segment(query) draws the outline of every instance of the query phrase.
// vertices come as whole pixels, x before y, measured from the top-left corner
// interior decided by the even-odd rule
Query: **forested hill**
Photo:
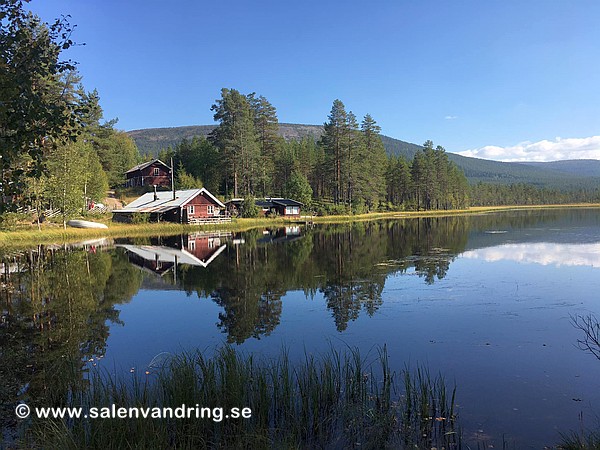
[[[547,162],[524,162],[523,164],[535,167],[553,170],[581,176],[600,177],[600,160],[590,159],[580,159],[578,160],[567,160]]]
[[[507,184],[516,183],[527,183],[542,187],[575,188],[597,188],[600,184],[600,161],[592,160],[563,161],[548,163],[507,163],[466,157],[448,152],[448,157],[453,161],[463,170],[471,183],[486,182]],[[128,133],[135,141],[142,155],[149,155],[156,156],[160,150],[170,146],[174,147],[183,139],[190,139],[196,136],[207,136],[216,126],[212,125],[201,125],[166,128],[154,128],[128,131]],[[312,125],[279,123],[279,133],[287,140],[297,140],[309,136],[317,139],[323,134],[323,126]],[[381,137],[386,150],[389,155],[402,155],[410,161],[422,147],[417,145],[382,135]]]
[[[174,147],[183,139],[190,139],[196,136],[207,136],[216,127],[213,125],[201,125],[199,126],[187,126],[168,128],[154,128],[128,131],[128,133],[135,141],[141,154],[144,156],[149,154],[153,156],[158,155],[159,151],[170,146]],[[308,136],[318,139],[323,134],[323,127],[319,125],[312,125],[279,123],[279,134],[287,140],[298,140]],[[416,152],[422,148],[421,146],[406,142],[386,136],[381,135],[387,154],[402,155],[411,160]]]

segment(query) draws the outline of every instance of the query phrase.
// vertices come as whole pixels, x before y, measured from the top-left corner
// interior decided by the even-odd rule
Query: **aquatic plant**
[[[562,441],[558,448],[562,450],[600,450],[600,432],[587,431],[583,431],[580,433],[574,432],[561,434]]]
[[[339,351],[333,349],[322,355],[305,354],[301,361],[293,362],[284,348],[275,360],[259,359],[226,346],[216,350],[212,357],[200,352],[177,355],[171,360],[168,368],[154,375],[133,374],[131,379],[116,379],[100,372],[91,373],[89,388],[71,392],[67,406],[81,406],[86,410],[114,405],[130,407],[199,406],[208,409],[243,407],[251,408],[251,418],[214,420],[197,418],[57,420],[34,421],[23,442],[27,446],[37,448],[137,448],[342,448],[357,447],[370,449],[389,448],[461,448],[461,439],[456,425],[455,404],[455,389],[448,390],[442,376],[432,377],[426,368],[404,369],[399,376],[391,370],[385,346],[370,363],[356,350]]]

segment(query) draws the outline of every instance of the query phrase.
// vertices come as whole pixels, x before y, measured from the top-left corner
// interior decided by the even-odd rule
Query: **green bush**
[[[132,217],[131,222],[134,224],[144,224],[149,222],[149,215],[147,214],[137,212],[132,214]]]
[[[241,206],[241,216],[244,218],[255,218],[259,216],[260,210],[256,205],[255,198],[250,195],[245,197],[243,202]]]

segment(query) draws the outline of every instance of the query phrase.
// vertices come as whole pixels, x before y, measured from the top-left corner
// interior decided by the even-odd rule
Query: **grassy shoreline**
[[[34,223],[29,228],[23,228],[12,231],[0,231],[0,247],[16,247],[43,244],[60,244],[88,239],[128,237],[163,236],[202,231],[243,231],[254,228],[280,226],[307,222],[328,224],[345,223],[363,221],[434,217],[456,216],[488,213],[501,211],[576,208],[600,208],[600,204],[566,204],[562,205],[491,206],[487,207],[473,207],[466,209],[456,210],[407,211],[360,214],[361,215],[305,216],[300,219],[269,218],[249,219],[234,219],[231,223],[196,225],[184,225],[164,222],[160,223],[131,224],[115,223],[104,217],[98,221],[109,224],[109,229],[80,229],[68,227],[66,230],[56,224],[43,224],[40,231]]]

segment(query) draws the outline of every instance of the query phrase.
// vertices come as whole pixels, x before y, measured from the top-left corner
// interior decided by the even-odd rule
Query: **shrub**
[[[131,222],[134,224],[144,224],[149,222],[149,215],[147,214],[137,212],[132,214],[132,217]]]
[[[30,216],[23,213],[7,212],[0,215],[0,230],[13,230],[17,227],[19,223],[31,220],[30,219]]]

